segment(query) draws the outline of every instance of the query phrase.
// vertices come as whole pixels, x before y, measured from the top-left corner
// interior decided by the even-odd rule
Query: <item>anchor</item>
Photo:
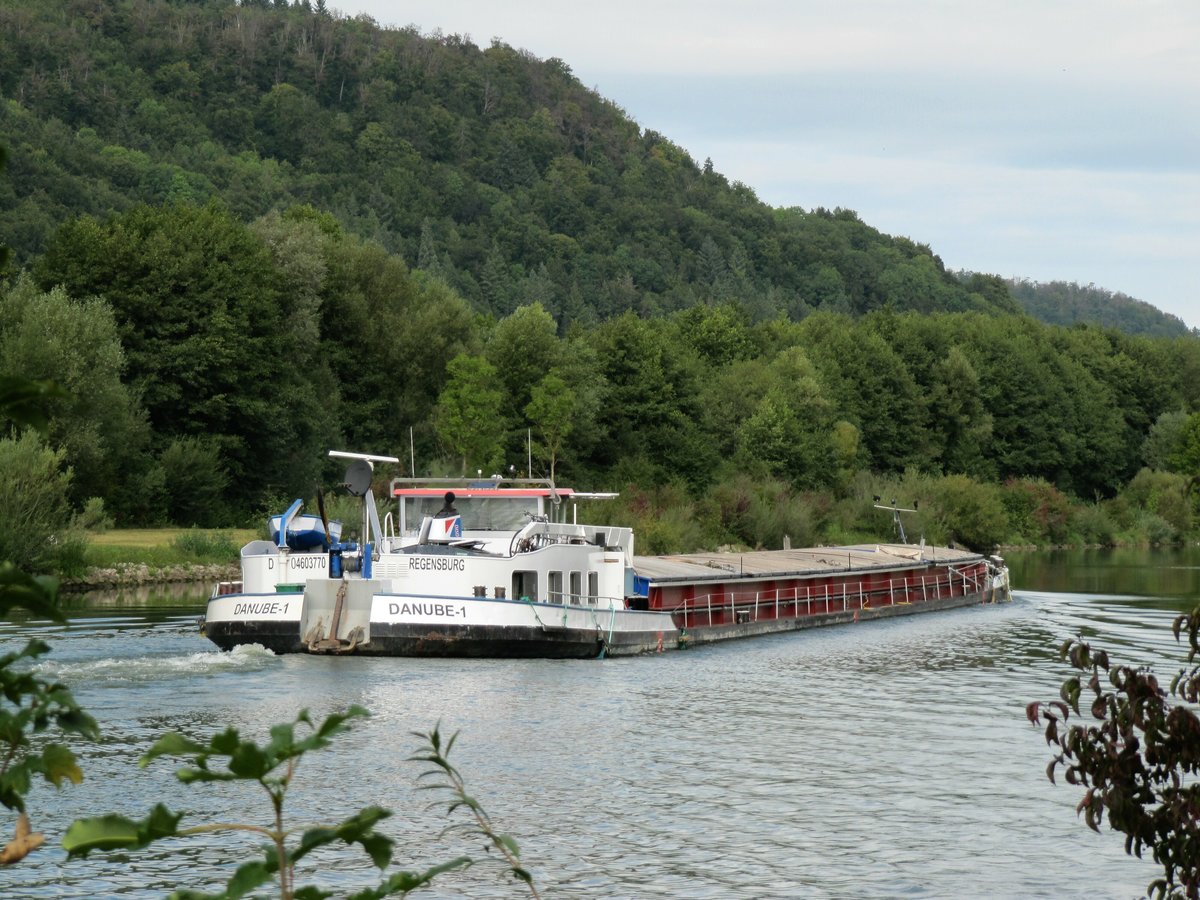
[[[326,638],[308,643],[308,650],[313,653],[346,652],[353,649],[361,638],[361,628],[354,629],[359,634],[352,634],[353,641],[349,642],[349,647],[344,650],[342,641],[338,639],[337,635],[348,585],[343,579],[337,593],[329,632]],[[320,630],[314,629],[318,634]]]

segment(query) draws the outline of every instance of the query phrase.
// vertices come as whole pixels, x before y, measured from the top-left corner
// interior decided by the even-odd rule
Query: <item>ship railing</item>
[[[534,520],[512,536],[511,549],[513,553],[522,553],[557,545],[586,545],[590,543],[586,530],[583,526],[567,523],[551,523]]]
[[[609,604],[618,603],[623,606],[624,601],[613,598],[567,591],[547,591],[547,603],[568,606],[592,607],[603,606],[607,609]]]
[[[842,614],[886,606],[906,606],[983,591],[982,574],[965,569],[948,567],[940,573],[922,574],[915,578],[891,578],[885,583],[860,581],[797,586],[755,591],[719,591],[687,598],[669,611],[682,616],[682,626],[713,625],[718,615],[724,624],[743,624],[749,621],[780,619],[782,609],[792,608],[791,616],[802,617],[826,614]]]
[[[243,581],[222,581],[215,585],[209,599],[216,599],[217,597],[242,593],[243,589]]]

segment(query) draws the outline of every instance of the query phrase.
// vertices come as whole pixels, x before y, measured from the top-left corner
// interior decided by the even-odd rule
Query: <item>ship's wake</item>
[[[228,652],[216,650],[177,655],[149,656],[137,658],[107,658],[67,663],[50,661],[35,666],[33,670],[42,677],[71,684],[124,683],[154,682],[180,677],[191,678],[228,672],[254,672],[269,666],[277,657],[272,651],[257,644],[239,646]]]

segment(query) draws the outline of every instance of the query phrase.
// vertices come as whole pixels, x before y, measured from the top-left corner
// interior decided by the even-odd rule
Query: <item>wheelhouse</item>
[[[554,486],[550,481],[497,478],[469,481],[459,479],[393,479],[389,491],[397,503],[396,534],[403,539],[415,539],[425,518],[437,515],[444,507],[447,492],[454,494],[453,505],[462,522],[463,532],[518,532],[531,521],[565,524],[577,522],[577,501],[585,499],[612,499],[616,493],[586,493]]]

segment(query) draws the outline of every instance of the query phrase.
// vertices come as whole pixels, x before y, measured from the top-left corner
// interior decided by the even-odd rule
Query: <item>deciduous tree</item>
[[[550,371],[533,389],[531,399],[525,410],[526,415],[533,424],[538,434],[538,449],[548,459],[550,480],[554,481],[557,459],[571,430],[578,405],[578,400],[575,394],[558,374]]]
[[[439,397],[435,415],[436,428],[447,449],[460,458],[464,475],[468,474],[468,464],[489,472],[501,462],[502,435],[497,416],[504,394],[499,388],[496,369],[485,359],[460,353],[447,366],[449,380]]]
[[[80,508],[88,497],[101,496],[110,510],[124,515],[135,502],[128,494],[129,483],[143,466],[149,438],[144,415],[122,378],[125,361],[111,308],[100,298],[73,299],[60,287],[42,293],[28,277],[22,276],[12,288],[0,295],[0,371],[34,380],[52,380],[64,390],[59,399],[46,401],[49,442],[63,451],[65,464],[74,471],[69,498]]]

